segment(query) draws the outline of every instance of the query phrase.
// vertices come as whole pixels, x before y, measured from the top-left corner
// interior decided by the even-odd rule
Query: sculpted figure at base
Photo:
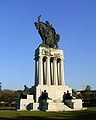
[[[24,85],[24,88],[23,93],[25,94],[29,94],[30,92],[30,88],[27,87],[27,85]]]
[[[40,21],[41,14],[38,18],[38,21],[34,23],[36,27],[38,30],[38,32],[41,38],[42,38],[43,44],[44,44],[52,48],[58,48],[58,42],[60,38],[59,34],[57,34],[55,30],[51,24],[47,21],[45,23]]]
[[[50,99],[46,90],[44,90],[44,93],[42,90],[41,96],[39,98],[39,102],[43,100],[47,100],[48,99],[52,100],[51,97]]]

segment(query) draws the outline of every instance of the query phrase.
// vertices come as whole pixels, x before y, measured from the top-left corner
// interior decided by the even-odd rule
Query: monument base
[[[32,103],[33,108],[32,109],[31,111],[37,110],[44,111],[72,111],[79,110],[83,110],[82,105],[82,100],[80,99],[77,99],[73,100],[69,100],[67,101],[68,105],[63,102],[62,103],[58,102],[55,102],[51,100],[46,100],[48,101],[44,100],[43,100],[39,103]]]
[[[24,110],[39,111],[39,110],[46,111],[66,111],[81,110],[83,109],[82,104],[82,100],[80,99],[75,99],[65,100],[64,102],[64,91],[66,94],[68,90],[71,94],[72,93],[72,89],[67,86],[61,86],[63,85],[59,86],[53,85],[54,86],[50,85],[52,86],[44,85],[37,85],[39,86],[34,86],[35,92],[34,90],[34,95],[27,95],[27,98],[25,99],[21,99],[16,101],[16,110]],[[39,100],[42,93],[42,91],[43,91],[46,90],[48,94],[48,99],[46,100]]]

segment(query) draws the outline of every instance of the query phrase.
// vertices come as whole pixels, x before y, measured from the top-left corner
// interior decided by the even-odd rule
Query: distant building
[[[80,89],[81,91],[86,90],[86,86],[81,86]]]

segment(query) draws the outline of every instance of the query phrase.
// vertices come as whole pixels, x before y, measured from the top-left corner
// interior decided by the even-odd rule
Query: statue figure
[[[36,27],[38,30],[38,32],[43,42],[43,44],[44,44],[52,48],[58,48],[58,43],[56,42],[58,42],[60,38],[59,34],[56,34],[56,32],[52,25],[47,21],[45,23],[40,21],[41,14],[38,18],[38,21],[34,23]]]
[[[24,85],[24,89],[21,93],[20,96],[20,100],[22,98],[23,99],[27,99],[27,95],[33,95],[34,93],[34,87],[28,88],[27,85]]]
[[[27,95],[28,94],[30,93],[30,90],[25,84],[24,87],[23,93]]]
[[[44,93],[42,90],[41,96],[39,98],[39,102],[43,100],[47,100],[48,99],[52,100],[51,97],[50,99],[46,90],[44,90]]]

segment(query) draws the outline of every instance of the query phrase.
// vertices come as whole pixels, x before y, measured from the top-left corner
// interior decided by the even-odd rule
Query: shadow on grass
[[[32,115],[28,116],[27,114],[27,116],[23,114],[22,116],[20,113],[17,113],[15,117],[11,118],[5,117],[0,117],[0,120],[96,120],[96,111],[91,111],[85,110],[87,111],[82,111],[68,112],[47,112],[43,113],[43,114],[38,112],[37,115],[32,112],[31,111]]]

